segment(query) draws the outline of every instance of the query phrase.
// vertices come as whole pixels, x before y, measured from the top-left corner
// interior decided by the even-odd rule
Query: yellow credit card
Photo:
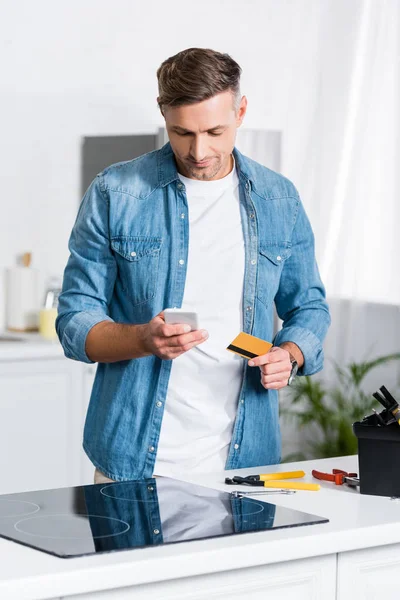
[[[241,332],[231,343],[226,349],[237,354],[247,359],[250,359],[267,353],[273,345],[273,344],[259,338],[243,332]]]

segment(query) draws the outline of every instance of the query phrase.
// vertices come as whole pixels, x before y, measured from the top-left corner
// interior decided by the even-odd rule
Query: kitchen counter
[[[63,350],[58,340],[50,341],[40,336],[39,333],[14,333],[3,330],[0,334],[0,361],[10,361],[31,359],[44,358],[55,358],[64,356]]]
[[[290,577],[294,577],[297,565],[315,565],[317,559],[322,561],[312,576],[314,594],[303,596],[311,598],[364,598],[351,589],[352,595],[346,596],[347,586],[344,575],[351,573],[353,580],[358,573],[336,557],[353,557],[353,552],[373,548],[379,552],[386,552],[386,547],[396,549],[395,556],[400,555],[400,502],[384,497],[360,495],[358,489],[321,482],[321,490],[317,492],[300,491],[292,495],[267,496],[266,501],[329,518],[329,523],[188,542],[77,558],[61,559],[0,538],[0,597],[5,600],[30,600],[64,598],[79,594],[78,598],[113,598],[118,599],[148,597],[149,592],[155,598],[236,598],[230,582],[239,577],[255,585],[264,572],[269,574],[262,587],[264,595],[274,573],[282,584],[285,565],[290,565]],[[225,475],[301,470],[306,472],[305,481],[313,481],[311,470],[329,471],[334,467],[350,471],[358,471],[357,456],[318,460],[239,470],[183,479],[212,488],[227,491],[224,481]],[[203,578],[208,576],[213,590],[217,589],[215,578],[224,574],[224,594],[207,592],[204,596],[200,594]],[[395,598],[388,586],[385,590],[385,598]],[[255,592],[246,594],[250,598],[266,597]],[[390,563],[391,574],[396,577],[396,564]],[[303,584],[308,571],[302,567],[301,571]],[[336,570],[342,563],[342,574],[339,578]],[[231,485],[228,491],[245,488]],[[279,598],[297,597],[279,594]],[[372,562],[368,558],[370,574]],[[323,582],[317,585],[317,576]],[[195,595],[193,582],[197,582]],[[157,584],[157,593],[152,589]],[[385,575],[386,587],[389,580]]]

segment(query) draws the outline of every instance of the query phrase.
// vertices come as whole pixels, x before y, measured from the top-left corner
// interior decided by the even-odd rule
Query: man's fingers
[[[251,359],[248,364],[250,365],[248,366],[260,366],[264,364],[268,364],[273,362],[277,362],[277,360],[273,355],[268,352],[268,353],[256,357]]]
[[[195,330],[188,333],[183,333],[178,328],[178,334],[172,335],[164,335],[162,329],[158,331],[155,337],[157,340],[157,344],[159,347],[176,348],[181,348],[186,345],[192,343],[200,343],[205,341],[208,337],[208,332],[205,330]],[[182,325],[178,326],[173,326],[174,328],[178,327],[182,328]]]
[[[170,359],[174,359],[178,357],[189,350],[206,340],[203,338],[200,340],[196,339],[195,341],[189,342],[182,345],[181,344],[173,346],[168,346],[164,351],[165,355]]]
[[[176,324],[172,325],[163,323],[161,331],[163,336],[166,337],[170,337],[182,335],[191,332],[191,327],[188,325],[180,324]]]
[[[265,389],[280,389],[284,387],[288,384],[288,380],[290,375],[291,369],[287,369],[279,373],[275,373],[271,375],[267,375],[263,374],[261,376],[261,383]]]
[[[283,388],[287,386],[287,381],[278,381],[280,382],[275,382],[267,384],[265,384],[262,382],[261,382],[264,388],[267,389],[273,389],[278,390]]]
[[[280,362],[286,360],[289,356],[288,352],[282,348],[272,347],[267,353],[253,358],[248,362],[249,366],[260,366],[266,364],[275,363]]]
[[[152,320],[157,323],[157,334],[166,337],[170,337],[187,333],[191,331],[190,325],[184,324],[166,324],[164,317],[164,311],[162,311]]]
[[[199,343],[205,341],[208,337],[208,332],[205,330],[201,330],[197,331],[194,331],[187,334],[179,335],[169,338],[168,343],[168,347],[182,347],[192,343]],[[206,334],[203,336],[203,332]]]
[[[261,377],[261,381],[263,385],[268,385],[281,382],[287,383],[288,380],[290,375],[290,371],[285,371],[278,374],[268,375],[262,375]]]
[[[277,363],[268,363],[260,366],[260,368],[261,372],[265,375],[269,375],[278,374],[282,372],[291,371],[291,365],[289,361],[281,361]]]

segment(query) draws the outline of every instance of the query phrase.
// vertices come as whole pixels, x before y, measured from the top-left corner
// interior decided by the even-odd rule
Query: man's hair
[[[165,60],[157,70],[158,86],[159,91],[158,104],[161,111],[167,106],[179,106],[197,103],[229,90],[233,95],[235,111],[240,105],[240,80],[241,68],[228,54],[201,48],[189,48]]]

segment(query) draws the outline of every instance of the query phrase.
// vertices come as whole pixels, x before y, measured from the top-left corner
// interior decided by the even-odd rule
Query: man
[[[170,141],[162,149],[107,168],[95,178],[84,197],[70,240],[70,256],[65,272],[57,322],[58,335],[68,358],[99,363],[85,425],[84,450],[97,468],[95,481],[136,479],[156,475],[173,475],[183,471],[212,471],[278,463],[280,459],[278,393],[296,373],[307,376],[320,370],[323,364],[322,343],[331,319],[315,259],[313,233],[294,185],[284,177],[247,158],[234,148],[236,132],[246,113],[247,99],[239,93],[240,67],[229,55],[193,47],[168,59],[158,68],[159,102]],[[249,362],[225,349],[241,330],[266,340],[273,337],[273,301],[284,324],[269,352]],[[189,332],[184,325],[166,325],[162,311],[172,306],[199,311],[201,330]]]

